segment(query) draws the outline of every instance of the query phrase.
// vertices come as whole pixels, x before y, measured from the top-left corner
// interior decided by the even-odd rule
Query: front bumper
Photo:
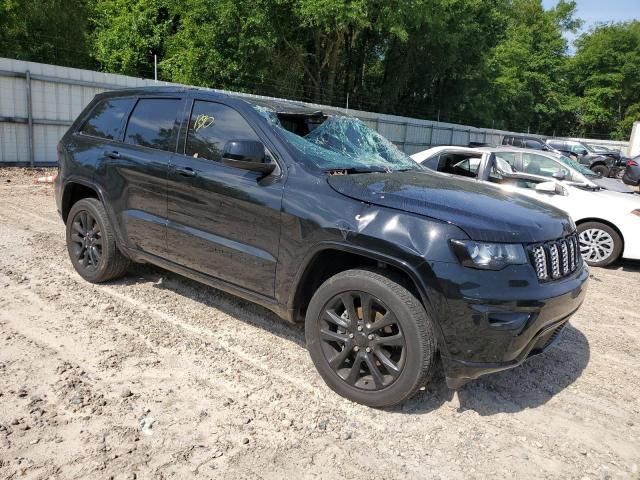
[[[439,322],[442,336],[440,347],[447,383],[450,388],[458,388],[467,382],[480,376],[518,366],[531,356],[542,353],[556,341],[570,317],[578,310],[586,295],[589,272],[584,263],[576,272],[564,279],[544,284],[538,282],[528,265],[514,266],[499,272],[491,272],[466,269],[467,281],[452,288],[451,282],[444,291],[450,314]],[[441,264],[437,276],[441,278],[444,273],[454,274],[458,266],[450,264]]]

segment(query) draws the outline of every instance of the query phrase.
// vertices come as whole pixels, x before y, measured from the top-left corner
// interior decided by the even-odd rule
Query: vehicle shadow
[[[479,378],[467,384],[457,391],[459,404],[458,411],[472,410],[483,416],[492,415],[499,413],[512,413],[540,406],[549,401],[552,397],[568,387],[579,378],[589,362],[590,352],[588,340],[579,330],[569,324],[564,330],[559,342],[542,354],[531,358],[519,367]],[[439,408],[444,404],[453,400],[454,392],[447,387],[440,367],[428,387],[396,410],[404,413],[417,414],[428,413]]]
[[[255,326],[294,343],[300,347],[306,348],[303,326],[290,323],[279,317],[268,309],[235,296],[188,278],[157,267],[147,265],[137,264],[132,266],[128,276],[116,282],[125,285],[130,285],[153,282],[153,287],[162,290],[168,290],[201,304],[205,307],[213,308],[251,325]]]
[[[640,260],[621,259],[604,268],[606,270],[610,270],[614,271],[617,270],[621,270],[627,272],[640,272]]]

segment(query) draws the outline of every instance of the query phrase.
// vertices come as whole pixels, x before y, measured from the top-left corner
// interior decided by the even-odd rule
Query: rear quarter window
[[[91,112],[89,117],[79,130],[80,134],[101,138],[113,140],[119,138],[124,117],[129,112],[134,100],[130,98],[119,99],[109,99],[103,100],[96,105]]]

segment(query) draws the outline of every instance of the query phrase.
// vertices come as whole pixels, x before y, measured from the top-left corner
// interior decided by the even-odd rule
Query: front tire
[[[385,407],[401,403],[409,398],[426,383],[435,362],[436,346],[433,323],[421,303],[408,289],[381,271],[356,269],[342,272],[328,279],[316,291],[309,305],[305,321],[305,333],[308,350],[317,370],[330,388],[340,395],[358,403],[374,407]]]
[[[605,224],[597,222],[587,222],[578,226],[578,231],[580,248],[580,252],[587,264],[591,266],[602,267],[606,266],[617,260],[621,255],[623,247],[623,241],[619,234],[612,228]]]
[[[110,224],[104,207],[98,199],[92,198],[86,198],[80,200],[72,206],[67,219],[66,228],[66,240],[68,253],[72,264],[81,277],[92,283],[100,283],[118,278],[126,274],[129,261],[117,248],[113,231]]]
[[[604,165],[597,165],[591,168],[591,170],[595,173],[600,175],[604,178],[607,178],[609,174],[609,169]]]

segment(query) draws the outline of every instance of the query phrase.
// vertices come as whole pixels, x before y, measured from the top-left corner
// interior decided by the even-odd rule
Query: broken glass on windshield
[[[378,171],[421,170],[420,166],[388,140],[378,133],[368,127],[359,119],[343,116],[329,116],[322,123],[318,123],[318,116],[309,116],[308,131],[302,136],[286,128],[276,112],[261,106],[254,106],[258,111],[269,120],[271,124],[280,130],[290,144],[309,159],[318,167],[324,170]],[[287,128],[291,122],[286,120]]]

